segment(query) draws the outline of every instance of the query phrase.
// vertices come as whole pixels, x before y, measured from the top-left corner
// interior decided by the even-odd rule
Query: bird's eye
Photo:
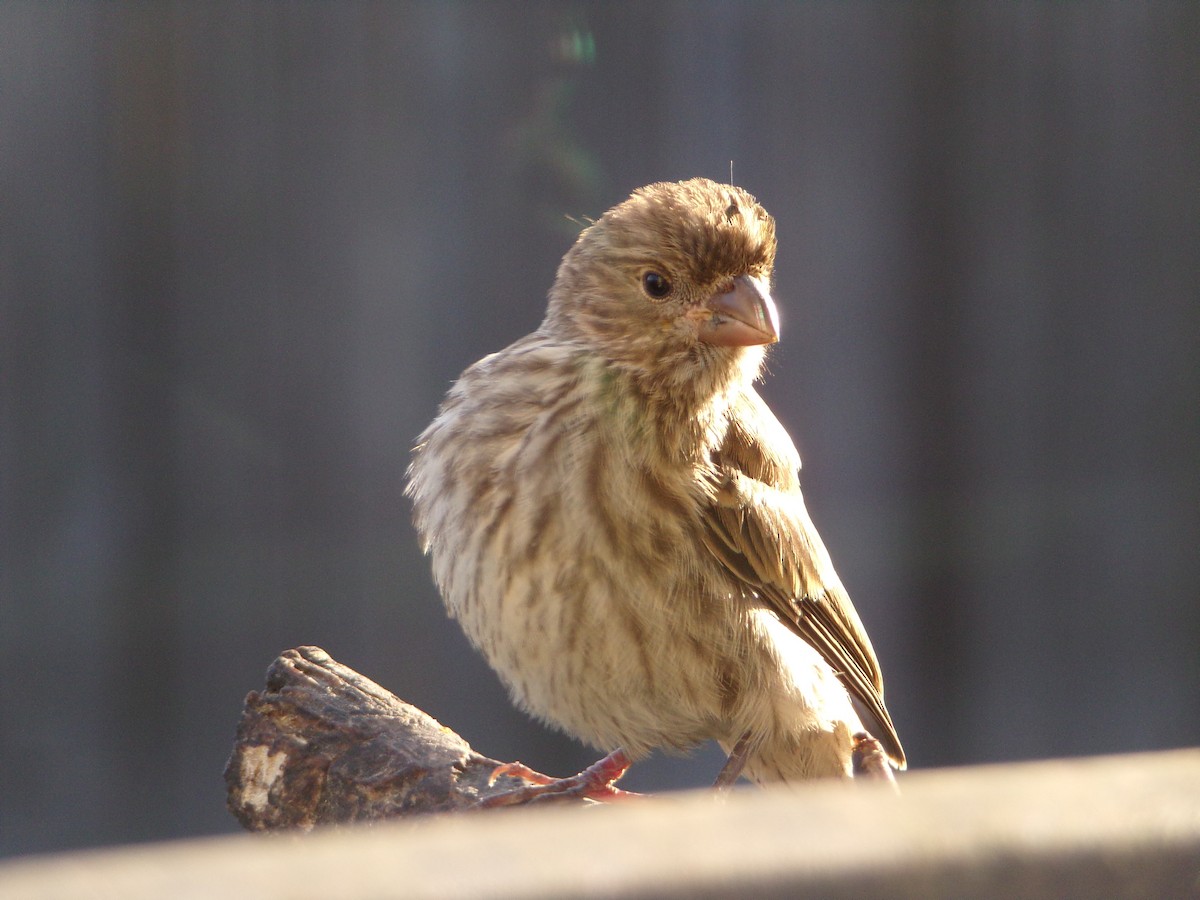
[[[642,285],[645,292],[650,298],[658,300],[666,298],[672,292],[672,284],[667,277],[656,271],[646,271],[642,277]]]

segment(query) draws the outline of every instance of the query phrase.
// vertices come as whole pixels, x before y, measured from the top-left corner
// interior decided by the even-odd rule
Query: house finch
[[[559,267],[539,329],[465,370],[415,448],[407,490],[415,505],[414,520],[447,608],[502,678],[517,704],[550,724],[611,753],[597,770],[602,788],[653,747],[678,752],[713,738],[731,755],[719,781],[727,784],[742,774],[759,783],[848,775],[862,709],[892,765],[904,768],[904,754],[884,702],[880,671],[869,640],[806,510],[798,481],[799,456],[788,435],[753,387],[779,326],[770,288],[776,243],[773,219],[742,188],[695,179],[643,187],[583,231]]]

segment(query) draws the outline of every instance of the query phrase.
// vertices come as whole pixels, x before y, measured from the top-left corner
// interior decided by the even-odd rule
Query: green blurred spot
[[[572,29],[561,37],[559,43],[559,51],[563,61],[588,65],[592,64],[595,59],[595,41],[592,33],[578,29]]]

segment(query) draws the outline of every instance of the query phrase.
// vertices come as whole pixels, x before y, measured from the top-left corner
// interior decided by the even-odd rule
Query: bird
[[[434,419],[417,440],[406,476],[415,527],[446,608],[499,676],[519,708],[608,754],[573,780],[540,777],[547,791],[568,789],[597,797],[620,794],[615,783],[631,763],[656,750],[682,754],[711,739],[728,754],[716,784],[726,787],[741,777],[760,784],[854,777],[859,750],[880,761],[887,776],[907,762],[885,700],[876,654],[804,504],[796,446],[756,389],[769,346],[780,338],[772,285],[777,242],[774,218],[743,188],[695,178],[642,186],[582,230],[558,267],[538,329],[470,366],[450,388]],[[505,774],[531,775],[532,771],[515,763]]]

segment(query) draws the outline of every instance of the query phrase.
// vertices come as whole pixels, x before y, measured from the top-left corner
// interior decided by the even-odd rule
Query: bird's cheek
[[[685,310],[679,318],[679,322],[693,335],[698,337],[702,329],[710,325],[714,315],[713,311],[704,306],[694,306]]]
[[[662,309],[657,311],[653,321],[648,323],[647,333],[654,333],[664,340],[676,341],[681,337],[694,338],[697,332],[697,324],[689,319],[690,313],[678,309],[672,310]]]

